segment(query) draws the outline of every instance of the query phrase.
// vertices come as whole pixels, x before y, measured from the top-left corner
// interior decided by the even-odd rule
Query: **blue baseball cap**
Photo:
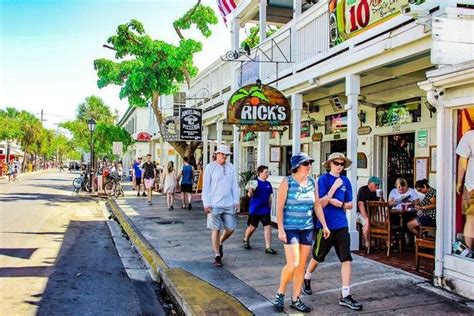
[[[368,183],[375,183],[373,184],[379,185],[381,184],[381,180],[377,177],[376,176],[372,176],[368,179]]]
[[[314,160],[305,153],[303,152],[296,154],[291,157],[291,170],[293,171],[299,167],[303,162],[307,161],[314,162]]]

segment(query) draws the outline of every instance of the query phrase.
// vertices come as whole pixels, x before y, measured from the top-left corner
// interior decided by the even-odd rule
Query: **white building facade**
[[[262,43],[250,53],[251,59],[270,62],[252,63],[245,55],[232,62],[217,60],[193,79],[188,96],[193,96],[208,91],[208,97],[187,102],[187,107],[202,107],[204,115],[204,162],[208,162],[215,144],[226,143],[232,146],[234,163],[242,171],[255,169],[257,164],[266,164],[270,167],[276,195],[281,177],[288,174],[290,156],[297,152],[304,151],[314,158],[313,172],[315,176],[324,172],[322,165],[329,153],[337,151],[343,152],[355,162],[346,174],[353,184],[353,195],[374,174],[383,180],[384,197],[388,196],[396,178],[405,177],[411,187],[416,180],[428,179],[431,186],[438,188],[438,203],[447,203],[453,196],[446,196],[445,179],[439,171],[440,138],[445,130],[440,128],[440,107],[432,102],[425,88],[417,84],[426,80],[440,64],[446,63],[439,59],[449,53],[469,61],[474,59],[472,23],[474,12],[466,1],[444,1],[428,0],[420,5],[401,4],[395,13],[363,30],[351,33],[355,25],[345,25],[346,38],[340,42],[334,34],[342,30],[335,20],[334,1],[320,1],[312,6],[300,0],[281,1],[280,6],[271,5],[274,1],[244,0],[237,6],[230,24],[232,50],[239,52],[240,27],[255,21],[262,25],[277,24],[282,27],[268,39],[261,31]],[[237,126],[228,126],[225,121],[227,101],[235,90],[257,78],[281,91],[290,99],[292,111],[292,125],[280,132],[241,133]],[[451,259],[454,228],[438,229],[437,244],[444,244],[443,250],[437,249],[435,277],[441,281],[447,271],[451,271],[450,278],[459,280],[453,290],[473,299],[472,272],[474,268],[474,260],[465,258],[461,265],[456,261],[447,267],[442,262]],[[354,208],[348,215],[353,248],[357,249],[359,236],[356,229]],[[465,95],[463,107],[473,106],[465,96],[473,95],[472,87],[462,84],[463,88],[456,89]],[[363,16],[358,20],[351,21],[349,8],[345,14],[347,23],[367,24]],[[453,37],[449,40],[463,44],[441,45],[443,34]],[[453,216],[453,212],[439,204],[438,209],[448,216]],[[438,216],[438,228],[446,224]],[[353,1],[357,5],[364,1]]]

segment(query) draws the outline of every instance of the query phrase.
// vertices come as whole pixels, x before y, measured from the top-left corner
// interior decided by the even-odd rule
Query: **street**
[[[158,314],[157,300],[148,281],[130,280],[115,247],[102,210],[103,205],[84,195],[72,195],[72,180],[78,175],[66,172],[58,173],[56,170],[21,176],[19,183],[8,183],[6,179],[0,180],[0,286],[1,291],[0,306],[3,315],[75,315],[143,315]]]

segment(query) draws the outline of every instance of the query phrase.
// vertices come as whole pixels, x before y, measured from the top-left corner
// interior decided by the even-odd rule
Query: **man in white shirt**
[[[457,147],[456,152],[460,157],[458,163],[457,184],[456,186],[457,194],[462,194],[463,198],[463,206],[462,213],[466,216],[466,220],[463,233],[466,245],[472,250],[474,249],[474,157],[474,129],[465,133],[462,137]],[[463,183],[463,177],[464,179],[464,186]]]
[[[215,152],[216,160],[207,165],[204,174],[204,180],[202,194],[202,198],[205,212],[208,213],[208,218],[207,227],[212,230],[211,236],[213,249],[215,253],[215,259],[214,264],[217,268],[222,266],[223,248],[222,243],[233,234],[236,226],[236,213],[239,207],[239,188],[234,168],[232,164],[226,161],[227,157],[231,155],[229,148],[224,145],[220,145]],[[221,235],[222,228],[224,230]]]

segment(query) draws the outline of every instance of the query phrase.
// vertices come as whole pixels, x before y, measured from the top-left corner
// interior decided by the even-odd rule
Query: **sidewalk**
[[[203,280],[235,298],[252,312],[258,315],[274,314],[271,304],[278,286],[281,269],[285,262],[283,246],[277,239],[277,231],[273,230],[273,247],[278,251],[277,255],[264,254],[263,230],[260,226],[251,239],[252,250],[245,250],[242,245],[242,239],[246,226],[246,216],[238,216],[238,223],[236,231],[224,245],[223,268],[214,268],[210,239],[210,232],[206,227],[206,216],[203,211],[201,202],[194,202],[192,211],[181,209],[181,201],[176,198],[173,211],[167,211],[165,196],[154,196],[152,206],[148,206],[145,197],[138,197],[127,185],[125,199],[116,200],[117,204],[129,219],[133,225],[159,255],[169,268],[180,268]],[[364,313],[391,314],[444,314],[448,313],[473,314],[473,310],[463,304],[463,299],[433,287],[427,280],[354,254],[352,281],[351,291],[355,299],[362,303]],[[325,261],[313,274],[313,295],[301,298],[312,307],[312,314],[344,314],[352,311],[338,305],[340,290],[340,263],[332,250]],[[291,292],[291,283],[287,291],[287,302]],[[289,313],[295,312],[286,305],[285,311]]]

